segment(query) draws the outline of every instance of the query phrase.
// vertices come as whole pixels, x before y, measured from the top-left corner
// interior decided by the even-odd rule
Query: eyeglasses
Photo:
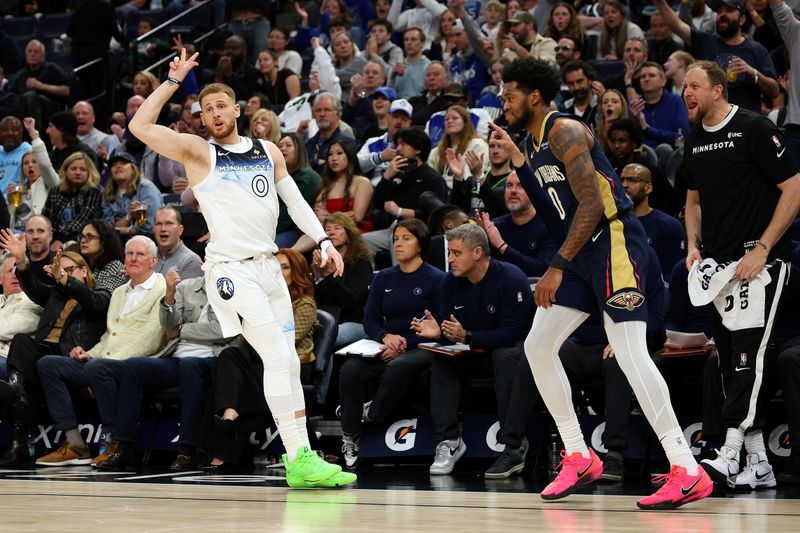
[[[556,51],[564,50],[565,51],[569,51],[574,49],[574,47],[566,46],[557,46],[553,49]]]
[[[85,240],[88,242],[90,242],[96,239],[100,239],[100,237],[101,236],[87,233],[85,235],[83,232],[80,236],[80,240]]]

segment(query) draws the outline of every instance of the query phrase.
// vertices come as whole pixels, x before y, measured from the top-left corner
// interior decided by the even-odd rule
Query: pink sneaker
[[[690,476],[685,468],[677,465],[673,465],[669,474],[655,477],[651,480],[655,483],[663,481],[663,486],[654,494],[637,501],[637,506],[644,510],[668,510],[675,509],[684,504],[699,500],[710,495],[713,489],[713,482],[702,466],[698,466],[698,475]]]
[[[603,463],[590,447],[588,459],[577,451],[568,456],[563,449],[561,453],[562,460],[559,465],[560,471],[556,478],[541,492],[542,499],[549,500],[559,499],[568,496],[584,485],[596,480],[603,474]]]

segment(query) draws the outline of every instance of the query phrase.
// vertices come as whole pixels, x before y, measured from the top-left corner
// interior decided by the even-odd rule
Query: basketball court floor
[[[672,532],[800,532],[800,489],[774,489],[749,493],[715,493],[713,497],[670,512],[638,512],[634,501],[652,489],[639,481],[598,485],[557,502],[545,502],[537,496],[545,481],[526,476],[497,481],[482,478],[482,463],[460,465],[453,476],[429,476],[424,465],[369,467],[359,474],[357,486],[336,490],[291,490],[286,487],[282,468],[260,468],[250,474],[210,475],[200,471],[174,474],[157,467],[121,472],[104,472],[85,467],[0,470],[0,532],[87,532],[128,533],[189,531],[214,533],[255,531],[278,532],[485,532],[547,531],[578,532],[633,531],[639,533]]]

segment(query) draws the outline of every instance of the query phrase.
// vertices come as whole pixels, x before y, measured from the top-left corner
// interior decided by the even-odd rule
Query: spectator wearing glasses
[[[633,163],[625,166],[622,170],[620,177],[624,190],[634,205],[634,213],[642,224],[648,236],[648,243],[656,251],[664,279],[669,279],[675,264],[685,256],[686,251],[685,232],[682,224],[675,218],[661,211],[650,206],[649,197],[654,191],[652,175],[648,168],[640,164]]]
[[[77,346],[95,344],[105,330],[106,315],[111,295],[107,290],[98,290],[88,264],[78,253],[68,252],[62,256],[59,251],[51,263],[44,268],[52,284],[41,283],[34,276],[26,254],[26,239],[4,230],[0,235],[1,246],[15,257],[16,265],[16,275],[22,288],[32,301],[44,309],[33,337],[26,334],[15,334],[9,347],[8,364],[9,382],[0,382],[0,395],[10,407],[7,411],[6,419],[14,428],[11,445],[0,458],[0,466],[21,466],[28,461],[29,455],[26,441],[29,429],[34,425],[36,418],[35,410],[42,391],[36,366],[39,359],[49,354],[67,355]]]

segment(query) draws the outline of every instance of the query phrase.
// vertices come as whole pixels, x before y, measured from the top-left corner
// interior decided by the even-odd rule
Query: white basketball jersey
[[[192,188],[210,230],[211,238],[206,250],[206,262],[222,262],[243,260],[263,254],[276,252],[275,238],[279,205],[275,183],[273,162],[265,145],[260,141],[255,142],[249,138],[243,136],[238,144],[222,145],[209,141],[211,170],[203,180]]]

